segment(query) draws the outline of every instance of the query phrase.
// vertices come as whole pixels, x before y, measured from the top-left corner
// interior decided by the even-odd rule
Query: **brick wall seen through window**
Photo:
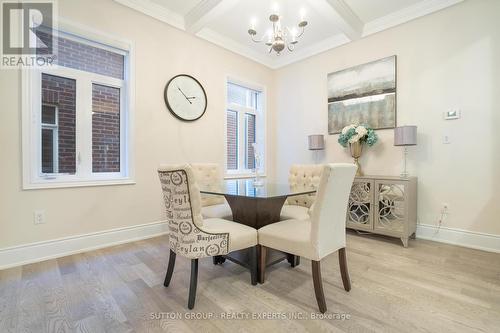
[[[93,172],[120,172],[120,89],[112,87],[108,87],[103,85],[93,84],[92,87],[92,168]]]
[[[45,108],[47,112],[44,112],[45,116],[41,118],[43,122],[47,122],[48,113],[48,109],[53,109],[57,111],[57,128],[58,136],[54,139],[58,141],[58,151],[56,152],[50,147],[54,147],[52,139],[48,129],[44,128],[42,132],[42,160],[43,168],[42,172],[53,173],[56,169],[60,173],[65,173],[74,174],[76,170],[76,80],[45,74],[42,74],[42,109]],[[52,156],[57,153],[58,157],[58,166],[51,165]]]
[[[59,36],[55,42],[57,53],[55,63],[61,66],[85,71],[120,79],[124,79],[124,62],[125,60],[123,55],[100,48]],[[40,31],[37,33],[43,43],[48,43],[50,35]],[[43,52],[42,49],[38,49],[39,53]]]
[[[44,183],[97,181],[104,180],[115,180],[128,177],[127,142],[128,115],[129,110],[128,99],[127,51],[62,32],[55,39],[56,61],[57,66],[50,66],[42,68],[30,74],[31,90],[33,109],[29,112],[41,120],[35,125],[30,125],[33,137],[39,139],[31,149],[29,163],[37,165],[30,176],[33,184],[38,185]],[[43,42],[48,42],[50,35],[39,31],[38,35]]]

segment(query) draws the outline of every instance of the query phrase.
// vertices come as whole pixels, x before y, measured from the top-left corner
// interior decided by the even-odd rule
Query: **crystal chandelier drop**
[[[286,27],[282,29],[281,22],[281,18],[279,14],[272,14],[269,18],[272,24],[272,29],[260,39],[256,39],[257,32],[255,28],[255,22],[252,23],[248,33],[251,37],[252,41],[259,43],[263,42],[267,38],[265,45],[269,46],[269,54],[274,50],[279,56],[286,47],[291,52],[294,50],[295,46],[298,42],[298,40],[303,34],[308,23],[302,15],[300,22],[298,24],[298,30],[296,27],[290,28]]]

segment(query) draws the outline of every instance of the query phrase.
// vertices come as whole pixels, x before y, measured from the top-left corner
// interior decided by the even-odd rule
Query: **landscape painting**
[[[328,124],[329,134],[335,134],[340,133],[343,127],[352,124],[365,124],[374,129],[381,129],[394,128],[396,124],[396,55],[329,74],[328,75]]]

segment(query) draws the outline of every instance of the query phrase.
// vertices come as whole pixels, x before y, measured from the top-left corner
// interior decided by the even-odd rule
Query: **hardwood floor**
[[[292,268],[286,261],[267,269],[265,285],[251,286],[248,270],[228,261],[221,265],[214,266],[211,258],[200,259],[198,290],[194,311],[187,310],[190,260],[178,256],[169,289],[163,286],[169,255],[166,236],[0,271],[0,332],[237,332],[500,332],[500,255],[421,240],[410,241],[410,248],[402,248],[399,241],[378,236],[359,236],[349,232],[347,251],[348,266],[353,289],[348,293],[344,290],[339,270],[338,255],[333,253],[321,263],[324,288],[328,310],[325,315],[348,314],[351,318],[343,320],[332,318],[309,320],[255,320],[243,318],[268,314],[292,315],[308,318],[312,315],[319,315],[314,293],[310,261],[303,259],[298,267]],[[241,318],[232,320],[207,318],[210,314],[217,316],[232,314]],[[206,316],[188,321],[184,316]]]

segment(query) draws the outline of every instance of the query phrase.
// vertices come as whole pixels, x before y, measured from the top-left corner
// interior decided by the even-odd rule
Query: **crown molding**
[[[120,4],[135,10],[158,20],[168,24],[178,29],[185,30],[185,20],[183,16],[149,0],[113,0]]]
[[[423,0],[413,5],[387,15],[376,19],[365,24],[363,32],[363,37],[388,29],[435,12],[463,2],[465,0]]]
[[[113,0],[116,2],[182,30],[193,33],[197,36],[216,45],[257,62],[272,69],[277,69],[305,59],[315,55],[348,43],[355,37],[356,28],[358,24],[352,19],[353,15],[346,15],[350,12],[342,0],[309,0],[310,3],[316,3],[316,8],[318,2],[324,6],[327,5],[333,10],[338,7],[343,8],[344,18],[352,18],[344,23],[354,29],[350,37],[345,32],[302,48],[300,45],[294,52],[278,58],[265,52],[256,50],[223,35],[211,29],[196,25],[200,23],[206,24],[208,18],[219,14],[234,5],[235,0],[205,0],[203,4],[189,12],[185,17],[149,0]],[[396,26],[460,3],[465,0],[423,0],[418,3],[369,22],[363,25],[363,32],[361,38]],[[190,21],[190,28],[186,29],[186,21]],[[331,5],[336,3],[336,7]]]
[[[286,57],[281,58],[274,64],[273,69],[277,69],[321,53],[340,46],[348,43],[352,40],[343,34],[338,34],[334,36],[311,45],[301,49],[297,49]]]
[[[195,34],[202,30],[207,24],[231,9],[237,4],[237,0],[203,0],[186,14],[184,18],[185,24],[185,30],[191,33]]]
[[[195,35],[216,45],[257,62],[268,67],[272,69],[277,67],[274,60],[267,52],[263,52],[257,51],[243,44],[237,42],[230,38],[224,36],[208,28],[205,28]]]

